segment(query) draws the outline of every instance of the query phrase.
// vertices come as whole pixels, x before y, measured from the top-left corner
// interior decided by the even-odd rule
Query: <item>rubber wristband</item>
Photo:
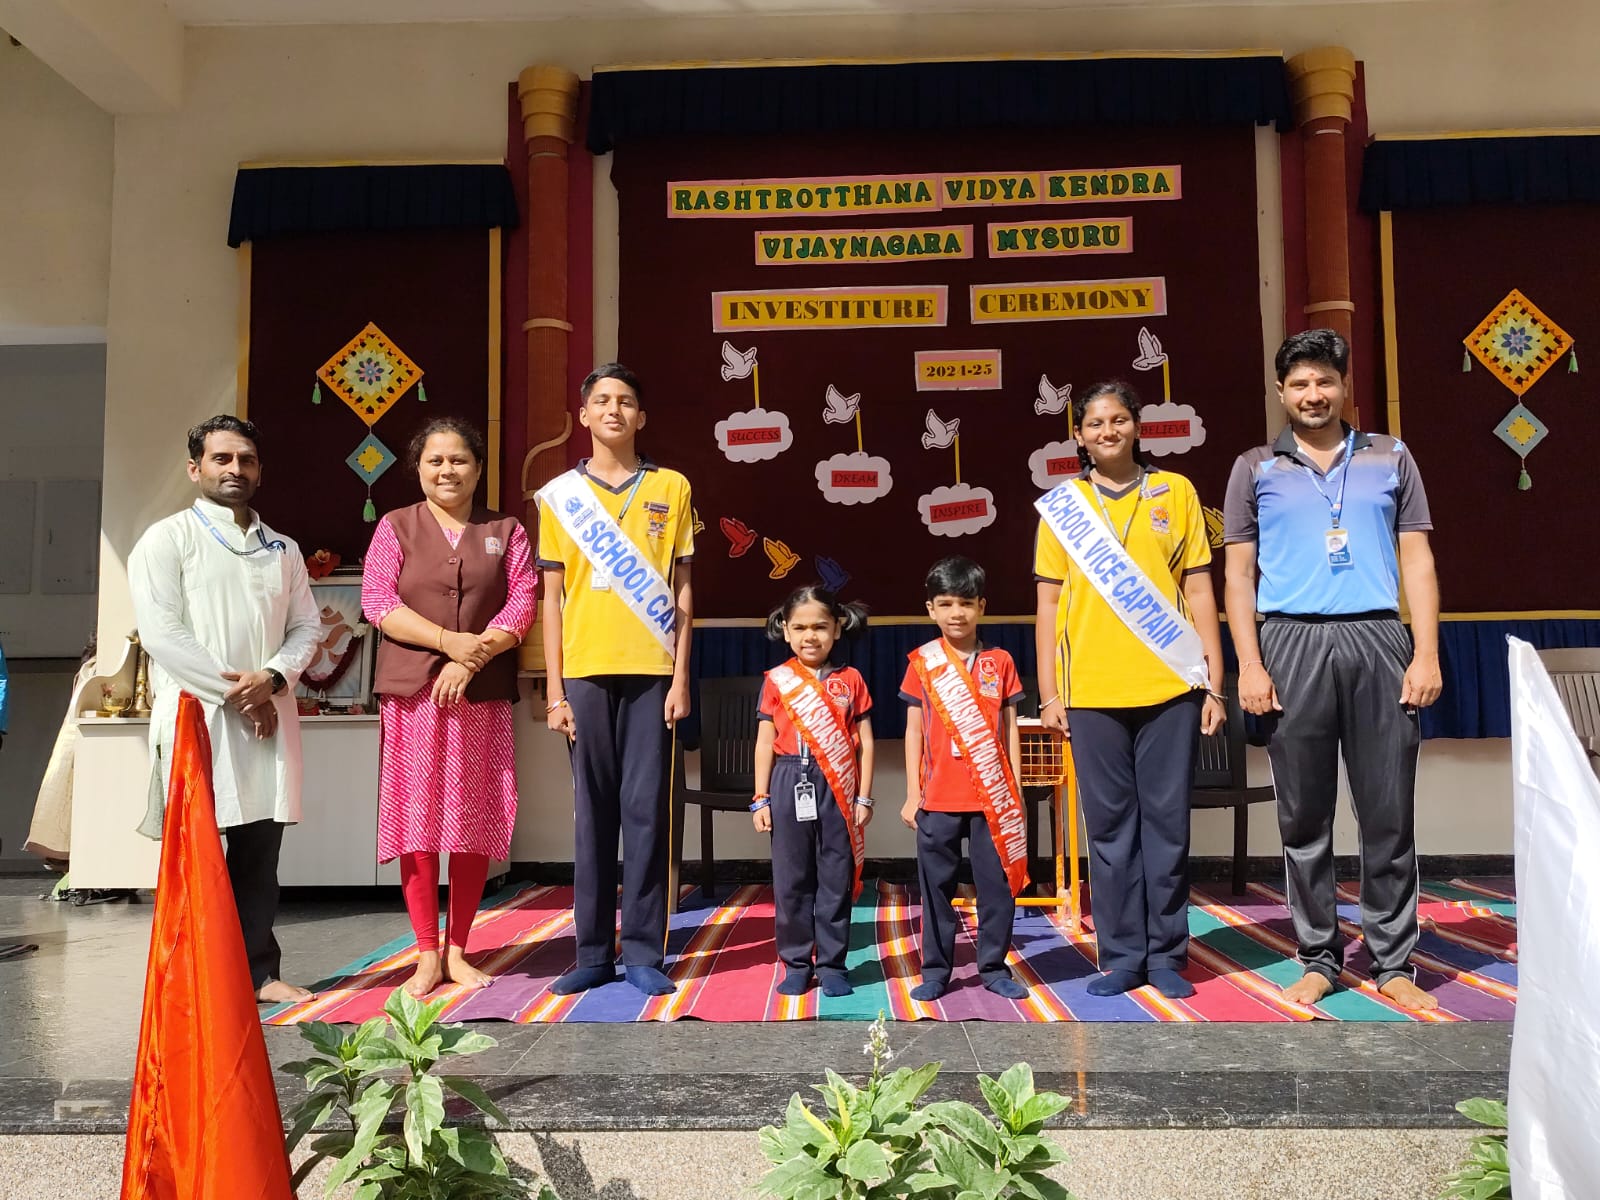
[[[755,813],[770,807],[771,802],[770,797],[756,797],[753,802],[749,807],[750,813]]]
[[[854,801],[855,804],[871,809],[874,805],[874,801],[869,797],[861,796],[857,796]]]

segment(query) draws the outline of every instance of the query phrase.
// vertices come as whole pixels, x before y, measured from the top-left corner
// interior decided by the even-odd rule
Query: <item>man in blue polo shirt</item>
[[[1277,390],[1289,423],[1276,440],[1240,455],[1232,472],[1225,501],[1226,607],[1239,665],[1239,697],[1244,711],[1269,717],[1269,745],[1287,879],[1287,894],[1305,974],[1283,993],[1298,1003],[1315,1004],[1331,991],[1344,962],[1336,905],[1333,841],[1339,758],[1342,751],[1359,826],[1362,928],[1379,992],[1408,1010],[1436,1009],[1437,1001],[1416,986],[1409,960],[1418,937],[1414,789],[1419,737],[1417,710],[1436,701],[1441,689],[1438,649],[1438,587],[1428,535],[1432,526],[1422,481],[1405,445],[1393,437],[1356,431],[1339,419],[1347,391],[1348,345],[1335,331],[1320,328],[1293,335],[1276,352]],[[1411,634],[1399,620],[1399,585],[1403,579],[1411,616]]]

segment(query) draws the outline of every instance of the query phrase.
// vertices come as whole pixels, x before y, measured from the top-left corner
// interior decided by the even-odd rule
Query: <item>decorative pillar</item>
[[[569,322],[567,304],[568,235],[568,153],[575,136],[579,78],[560,66],[531,66],[519,74],[518,92],[528,156],[528,317],[523,326],[527,349],[526,437],[529,448],[521,472],[526,527],[532,532],[537,529],[536,490],[566,468],[563,447],[573,428],[567,388]],[[537,624],[522,647],[521,664],[526,669],[543,669],[542,634]]]
[[[1354,55],[1344,47],[1322,47],[1297,54],[1286,62],[1296,121],[1302,130],[1305,194],[1308,301],[1303,310],[1313,326],[1333,328],[1349,342],[1352,335],[1354,304],[1351,300],[1345,131],[1351,120],[1356,71]],[[1348,392],[1343,417],[1354,425],[1360,425],[1354,394]]]

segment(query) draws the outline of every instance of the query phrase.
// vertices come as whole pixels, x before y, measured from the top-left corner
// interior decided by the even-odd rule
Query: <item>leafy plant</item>
[[[819,1117],[795,1094],[790,1097],[784,1127],[765,1126],[759,1133],[763,1155],[775,1166],[760,1181],[758,1193],[785,1200],[881,1200],[920,1194],[930,1200],[1073,1200],[1067,1190],[1042,1173],[1065,1159],[1057,1147],[1040,1135],[1044,1122],[1069,1103],[1058,1094],[1034,1092],[1031,1068],[1020,1063],[996,1080],[981,1075],[978,1081],[998,1126],[969,1104],[955,1101],[917,1105],[940,1071],[938,1062],[885,1075],[882,1066],[893,1058],[881,1011],[862,1050],[874,1060],[866,1087],[858,1089],[830,1070],[819,1088],[827,1111]]]
[[[863,1049],[874,1061],[867,1085],[859,1089],[829,1069],[826,1083],[816,1089],[823,1096],[826,1116],[817,1116],[795,1092],[789,1100],[784,1127],[767,1126],[758,1131],[762,1153],[774,1166],[758,1184],[758,1193],[786,1200],[895,1200],[911,1193],[911,1179],[930,1161],[920,1135],[927,1118],[915,1105],[937,1075],[940,1064],[928,1064],[915,1070],[903,1068],[884,1076],[883,1067],[892,1057],[881,1012]]]
[[[1061,1149],[1041,1135],[1045,1121],[1068,1106],[1067,1098],[1056,1093],[1036,1093],[1030,1065],[1019,1062],[996,1079],[980,1074],[979,1084],[995,1122],[964,1101],[932,1103],[925,1111],[933,1125],[925,1135],[933,1160],[933,1171],[911,1179],[915,1191],[952,1200],[997,1200],[1001,1197],[1026,1197],[1030,1200],[1072,1200],[1069,1190],[1043,1173],[1067,1159]]]
[[[1457,1103],[1456,1110],[1473,1121],[1490,1129],[1472,1140],[1468,1158],[1446,1182],[1439,1200],[1511,1200],[1512,1194],[1506,1141],[1508,1122],[1506,1105],[1502,1102],[1476,1098]]]
[[[287,1147],[290,1152],[316,1127],[342,1114],[349,1127],[321,1134],[311,1142],[312,1156],[295,1172],[292,1183],[296,1189],[320,1160],[336,1159],[327,1183],[327,1195],[348,1181],[357,1184],[351,1200],[559,1200],[546,1185],[531,1193],[529,1183],[511,1177],[505,1158],[485,1128],[445,1126],[445,1094],[448,1090],[503,1126],[508,1120],[483,1089],[468,1079],[431,1073],[442,1058],[478,1053],[495,1045],[494,1039],[460,1025],[437,1024],[446,1001],[424,1005],[397,987],[384,1006],[384,1012],[346,1035],[323,1021],[302,1025],[301,1034],[317,1052],[310,1058],[287,1064],[281,1069],[304,1079],[310,1094],[291,1111]],[[402,1133],[383,1133],[383,1125],[398,1103],[404,1110]]]

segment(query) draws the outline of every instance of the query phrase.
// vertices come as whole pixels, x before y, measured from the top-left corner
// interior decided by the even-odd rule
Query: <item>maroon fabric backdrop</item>
[[[989,611],[1009,615],[1033,612],[1034,486],[1026,460],[1036,448],[1068,436],[1068,417],[1034,414],[1040,375],[1079,392],[1098,379],[1123,376],[1151,403],[1162,400],[1161,371],[1133,371],[1141,323],[1158,336],[1171,359],[1173,402],[1194,405],[1206,424],[1203,446],[1154,461],[1192,477],[1205,503],[1219,507],[1233,457],[1263,436],[1263,395],[1252,130],[1185,127],[1026,134],[791,137],[761,141],[720,138],[637,140],[617,148],[612,175],[621,196],[620,356],[643,378],[648,424],[641,448],[690,476],[701,520],[696,569],[697,615],[744,618],[765,613],[793,586],[817,578],[816,556],[829,556],[854,577],[844,590],[886,616],[921,613],[923,576],[937,558],[958,552],[977,559],[990,573]],[[668,220],[668,181],[1170,165],[1182,166],[1182,198],[1177,201],[972,208],[920,214]],[[716,446],[713,425],[751,402],[751,380],[722,381],[722,334],[712,331],[710,293],[717,290],[920,284],[948,284],[950,321],[945,328],[729,333],[737,349],[758,348],[762,405],[788,413],[795,444],[774,460],[731,464]],[[1166,276],[1168,316],[972,326],[967,318],[969,283],[1132,277]],[[756,229],[970,224],[974,225],[972,259],[904,263],[756,266],[752,247]],[[1132,215],[1133,253],[996,260],[986,256],[986,223]],[[857,448],[853,424],[825,425],[821,417],[827,385],[860,395],[865,450],[892,462],[893,489],[874,504],[846,507],[824,501],[813,476],[816,462]],[[961,480],[993,491],[998,520],[974,536],[932,536],[918,515],[918,496],[955,481],[953,453],[921,446],[926,410],[960,420]],[[1004,387],[1001,391],[916,392],[914,350],[1000,348]],[[786,579],[772,581],[761,537],[781,540],[802,559]],[[722,517],[735,517],[759,535],[751,551],[735,560],[718,524]]]
[[[1600,305],[1595,296],[1600,274],[1600,206],[1477,207],[1399,212],[1393,215],[1396,323],[1402,434],[1420,466],[1435,520],[1434,545],[1445,612],[1487,612],[1593,608],[1600,593],[1600,563],[1588,517],[1593,459],[1596,373],[1600,371]],[[1519,398],[1474,359],[1471,372],[1462,373],[1463,340],[1512,288],[1516,288],[1573,338],[1581,373],[1570,374],[1566,355],[1528,390],[1521,400],[1551,431],[1527,459],[1533,489],[1517,491],[1518,456],[1492,432]]]
[[[422,370],[428,402],[422,403],[414,386],[371,427],[370,432],[399,458],[371,488],[378,515],[421,499],[416,476],[404,461],[411,437],[431,418],[460,415],[485,429],[488,412],[488,230],[413,231],[286,235],[253,244],[251,261],[248,414],[261,427],[264,475],[259,504],[269,523],[295,538],[306,554],[327,547],[352,564],[364,556],[374,527],[362,520],[367,485],[344,461],[369,432],[359,416],[324,384],[321,405],[311,404],[317,370],[372,321]]]

